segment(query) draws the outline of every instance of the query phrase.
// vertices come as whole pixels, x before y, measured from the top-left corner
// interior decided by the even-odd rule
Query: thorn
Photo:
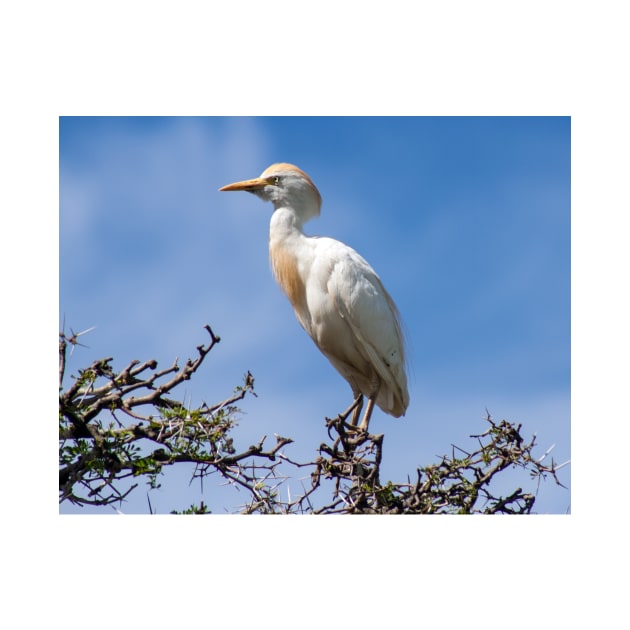
[[[543,461],[551,452],[551,451],[555,448],[556,444],[552,444],[542,456],[537,460],[539,463]]]

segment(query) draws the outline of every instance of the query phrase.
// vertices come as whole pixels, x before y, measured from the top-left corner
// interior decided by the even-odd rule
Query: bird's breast
[[[272,244],[270,247],[270,257],[272,269],[277,282],[283,291],[287,296],[304,327],[305,323],[301,320],[307,311],[306,304],[306,288],[298,266],[298,260],[294,253],[282,245]]]

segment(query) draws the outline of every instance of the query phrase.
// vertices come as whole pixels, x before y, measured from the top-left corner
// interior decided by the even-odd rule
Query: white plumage
[[[269,252],[274,276],[292,304],[298,321],[322,352],[351,386],[354,396],[352,424],[356,424],[363,404],[363,395],[369,399],[360,427],[366,431],[375,402],[384,412],[396,417],[404,415],[409,403],[405,365],[405,351],[398,310],[375,271],[356,251],[339,241],[324,237],[308,237],[302,232],[303,223],[320,214],[321,196],[309,176],[294,165],[282,163],[270,166],[257,178],[223,186],[220,191],[245,190],[273,203],[275,209],[270,222]]]

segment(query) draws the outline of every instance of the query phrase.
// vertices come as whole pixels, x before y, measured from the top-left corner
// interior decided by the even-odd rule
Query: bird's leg
[[[374,381],[374,388],[372,392],[368,397],[368,402],[364,416],[359,427],[360,430],[367,432],[369,423],[377,396],[380,389],[381,383],[380,378],[376,377]]]
[[[352,403],[343,413],[339,414],[338,418],[345,422],[352,411],[352,418],[349,425],[355,426],[363,405],[363,395],[360,393],[358,393]]]
[[[375,402],[376,394],[368,398],[368,402],[364,416],[359,427],[360,430],[367,432],[369,423]]]
[[[363,406],[363,394],[360,392],[358,392],[353,403],[348,411],[353,410],[352,417],[350,423],[352,426],[356,426]]]

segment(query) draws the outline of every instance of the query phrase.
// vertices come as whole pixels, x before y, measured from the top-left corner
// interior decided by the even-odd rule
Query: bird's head
[[[322,201],[320,193],[308,175],[296,166],[285,163],[277,163],[267,168],[258,178],[236,182],[222,187],[219,191],[246,191],[254,194],[266,201],[272,201],[275,209],[286,208],[294,212],[302,224],[311,218],[319,215]]]

